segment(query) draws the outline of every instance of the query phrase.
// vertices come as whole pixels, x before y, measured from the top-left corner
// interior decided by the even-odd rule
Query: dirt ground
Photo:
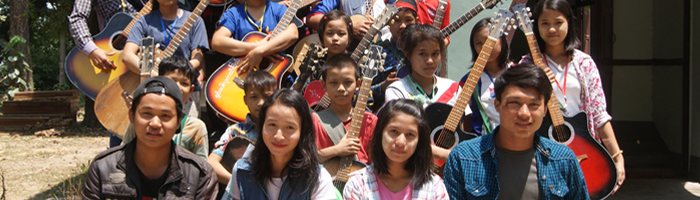
[[[0,187],[0,195],[4,194],[7,199],[45,199],[54,198],[79,199],[73,194],[79,194],[82,186],[78,183],[84,179],[84,174],[91,160],[100,152],[106,150],[109,144],[108,133],[102,129],[72,127],[43,130],[44,135],[36,136],[34,132],[0,132],[0,171],[4,176],[4,189]]]

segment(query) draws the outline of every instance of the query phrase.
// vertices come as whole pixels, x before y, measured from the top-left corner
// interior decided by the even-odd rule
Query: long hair
[[[324,46],[324,41],[325,29],[328,22],[338,19],[342,19],[347,28],[348,34],[348,45],[353,42],[352,41],[353,36],[354,37],[352,29],[352,22],[349,16],[345,13],[341,11],[337,10],[333,10],[328,12],[324,15],[319,23],[319,30],[318,35],[322,46],[323,44]]]
[[[390,174],[387,164],[387,158],[382,145],[382,141],[384,130],[392,118],[396,117],[397,113],[400,112],[412,116],[418,125],[418,141],[415,151],[408,160],[403,169],[414,172],[411,181],[414,188],[419,188],[424,184],[432,180],[432,172],[431,165],[433,158],[430,139],[430,130],[427,117],[425,112],[421,106],[412,100],[408,99],[400,99],[387,102],[379,112],[377,116],[378,120],[374,130],[370,148],[370,154],[375,170],[381,174],[383,173]]]
[[[314,191],[317,186],[318,179],[320,171],[318,166],[319,160],[317,153],[318,150],[315,139],[315,133],[310,109],[307,102],[302,95],[295,91],[286,88],[275,91],[271,96],[267,98],[260,111],[260,117],[261,123],[257,126],[258,136],[251,158],[251,166],[253,170],[253,176],[256,181],[261,182],[271,180],[272,162],[270,152],[263,139],[263,130],[268,109],[273,105],[280,105],[293,108],[301,118],[301,124],[299,142],[295,148],[291,160],[286,165],[284,169],[288,171],[288,175],[292,188],[304,187],[305,191],[294,191],[298,193],[303,193],[307,191]]]
[[[475,47],[474,40],[475,35],[480,31],[485,28],[489,29],[488,25],[490,21],[490,18],[486,18],[477,22],[473,28],[471,32],[470,39],[470,46],[472,54],[472,61],[475,62],[478,57],[480,52],[477,52]],[[501,43],[501,51],[498,57],[498,64],[499,68],[504,68],[506,63],[509,59],[510,53],[509,46],[505,34],[503,34],[499,39]]]
[[[564,41],[565,49],[566,53],[570,55],[573,54],[574,50],[580,46],[581,42],[578,36],[578,30],[575,24],[575,19],[574,13],[567,0],[543,0],[538,2],[535,6],[533,14],[534,24],[533,22],[534,33],[537,39],[537,41],[542,52],[545,52],[546,48],[546,45],[543,39],[541,38],[538,27],[538,21],[541,14],[544,9],[550,9],[555,10],[562,13],[566,18],[568,25],[568,31]]]
[[[409,72],[412,72],[410,58],[413,52],[415,47],[421,42],[426,40],[430,40],[439,44],[440,52],[444,51],[444,37],[442,33],[436,28],[430,25],[416,23],[408,26],[404,30],[401,34],[401,36],[399,39],[399,43],[401,47],[405,53],[404,57],[405,57],[406,66],[408,66]]]

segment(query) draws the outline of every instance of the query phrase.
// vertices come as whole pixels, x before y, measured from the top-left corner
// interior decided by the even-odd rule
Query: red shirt
[[[376,116],[370,112],[365,111],[361,128],[358,138],[360,139],[361,146],[359,151],[357,152],[357,156],[360,161],[366,164],[371,164],[370,159],[369,150],[372,138],[372,136],[377,120]],[[323,149],[334,146],[333,142],[329,136],[316,115],[312,115],[314,120],[314,126],[316,133],[316,142],[319,149]],[[344,125],[346,130],[348,130],[351,124],[351,118],[342,122]]]
[[[418,22],[422,24],[427,24],[432,26],[435,16],[439,0],[417,0],[417,10]],[[447,3],[444,14],[442,24],[439,29],[442,29],[449,25],[450,21],[450,14],[451,4],[449,0],[447,0]],[[449,36],[448,39],[449,41]]]

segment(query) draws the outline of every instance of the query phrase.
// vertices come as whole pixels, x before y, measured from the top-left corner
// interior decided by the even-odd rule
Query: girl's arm
[[[253,49],[258,46],[258,43],[249,43],[240,41],[232,38],[232,33],[229,29],[224,26],[220,26],[217,30],[212,37],[211,46],[212,49],[218,52],[223,53],[227,55],[236,57],[245,55]]]
[[[610,154],[614,156],[613,159],[616,165],[618,178],[617,183],[613,191],[613,193],[617,191],[624,181],[626,177],[625,165],[624,158],[620,149],[617,141],[610,121],[608,121],[601,127],[597,129],[597,131],[600,137],[602,142]]]

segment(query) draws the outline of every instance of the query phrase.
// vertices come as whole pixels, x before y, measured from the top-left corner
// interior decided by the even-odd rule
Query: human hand
[[[391,72],[387,78],[381,83],[381,87],[382,91],[386,91],[387,87],[394,82],[401,79],[396,77],[396,72]]]
[[[356,39],[360,39],[367,33],[369,29],[369,25],[373,24],[373,21],[369,20],[365,20],[358,23],[354,23],[354,21],[352,25],[353,31],[353,33],[356,38]]]
[[[108,53],[101,49],[97,48],[97,49],[93,50],[88,56],[90,60],[93,65],[94,66],[102,70],[106,70],[115,69],[116,67],[111,61],[107,59],[107,56],[111,56],[115,54],[114,52],[110,52]]]
[[[359,151],[360,147],[360,142],[359,138],[349,139],[346,134],[336,146],[335,146],[339,155],[342,156],[346,156],[350,155],[355,154]]]
[[[618,191],[618,190],[624,182],[626,178],[626,173],[624,163],[624,159],[622,154],[619,154],[618,156],[614,158],[615,164],[617,169],[617,173],[618,177],[617,182],[613,190],[613,194]]]
[[[288,7],[290,6],[292,2],[288,0],[284,0],[277,3],[283,5],[287,7]]]

